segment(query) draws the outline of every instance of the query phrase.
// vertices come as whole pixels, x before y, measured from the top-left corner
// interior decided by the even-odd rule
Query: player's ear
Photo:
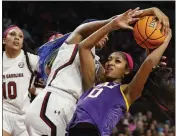
[[[125,75],[131,74],[130,73],[130,69],[128,67],[125,71]]]
[[[3,44],[6,44],[6,38],[3,38]]]

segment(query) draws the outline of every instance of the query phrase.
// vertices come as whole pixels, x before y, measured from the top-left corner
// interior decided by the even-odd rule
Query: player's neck
[[[121,83],[122,81],[122,79],[120,78],[113,81],[113,82],[117,83]]]
[[[12,50],[6,50],[5,52],[8,58],[16,58],[21,52],[21,50],[16,51]]]

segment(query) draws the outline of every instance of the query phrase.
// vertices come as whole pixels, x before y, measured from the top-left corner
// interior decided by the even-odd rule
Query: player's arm
[[[161,22],[163,24],[162,31],[167,34],[168,32],[169,26],[170,28],[169,18],[159,9],[155,7],[151,7],[153,8],[150,8],[142,10],[144,12],[141,14],[137,16],[140,17],[140,18],[146,16],[156,16],[160,25]]]
[[[36,96],[37,95],[44,90],[42,89],[44,88],[37,88],[33,86],[33,87],[29,89],[29,92],[32,94]]]
[[[95,21],[83,24],[77,27],[67,39],[66,42],[69,44],[76,44],[80,42],[84,39],[88,37],[91,34],[97,30],[110,22],[118,16],[120,15],[117,15],[110,18],[110,19],[98,21]],[[142,13],[140,12],[138,12],[134,15],[136,16]],[[137,11],[139,8],[134,9]]]
[[[79,44],[79,54],[80,58],[81,70],[83,82],[84,90],[88,90],[89,89],[94,85],[95,81],[95,66],[93,56],[91,50],[102,37],[107,34],[113,30],[112,23],[108,23],[108,24],[104,26],[91,35],[87,38],[81,42]]]
[[[137,10],[139,9],[137,8],[133,10],[129,10],[123,14],[122,14],[114,19],[110,22],[92,34],[84,40],[83,41],[79,43],[79,50],[81,69],[84,86],[84,90],[86,90],[90,88],[94,85],[95,81],[95,66],[93,58],[91,51],[91,50],[99,40],[103,38],[103,36],[114,30],[121,29],[119,28],[126,29],[133,29],[129,24],[133,22],[138,20],[138,18],[132,18],[133,13]]]
[[[111,17],[110,19],[98,21],[89,22],[89,23],[82,24],[75,29],[67,39],[66,42],[69,44],[75,44],[80,42],[84,39],[86,38],[91,34],[100,28],[108,23],[113,19]]]
[[[38,64],[39,60],[39,56],[29,53],[28,52],[30,59],[30,63],[32,67],[33,71],[34,71],[38,72],[39,70],[39,62]]]
[[[133,79],[132,80],[128,85],[123,85],[126,86],[125,93],[127,97],[128,101],[130,104],[134,101],[139,97],[140,97],[145,83],[146,83],[148,77],[154,66],[157,65],[162,57],[163,54],[166,49],[167,48],[171,38],[172,36],[170,28],[169,31],[168,35],[162,45],[160,46],[156,49],[149,55],[147,57],[142,64],[140,68]]]

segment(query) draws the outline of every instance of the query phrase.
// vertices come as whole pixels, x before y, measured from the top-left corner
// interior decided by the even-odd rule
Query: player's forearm
[[[112,23],[113,24],[112,22],[111,22],[102,27],[98,30],[92,34],[84,40],[83,41],[79,43],[80,48],[85,48],[89,50],[91,50],[96,44],[96,42],[97,44],[99,40],[100,41],[105,35],[114,30]]]
[[[112,16],[112,18],[105,20],[99,21],[95,21],[83,24],[77,27],[68,38],[67,41],[68,44],[75,44],[79,43],[86,38],[91,34],[108,23],[114,18]]]
[[[82,72],[83,85],[84,91],[88,90],[89,89],[94,85],[95,81],[95,65],[93,59],[93,57],[91,51],[84,48],[79,48],[79,52],[80,64],[81,74]]]
[[[141,10],[144,12],[138,16],[136,17],[141,17],[139,18],[146,16],[150,16],[155,15],[154,12],[154,10],[158,9],[155,7],[150,8]]]
[[[84,38],[82,39],[86,38],[91,34],[105,25],[111,21],[113,19],[106,19],[108,20],[94,21],[95,22],[86,23],[80,26],[76,29],[77,33],[78,33]]]
[[[152,60],[149,62],[151,62],[150,65],[151,69],[152,68],[158,64],[159,63],[164,52],[167,48],[169,43],[169,41],[165,41],[165,42],[152,52],[146,59]]]

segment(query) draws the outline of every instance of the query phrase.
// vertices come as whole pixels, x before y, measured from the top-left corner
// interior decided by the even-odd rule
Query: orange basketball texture
[[[148,48],[152,49],[156,48],[162,44],[166,37],[163,33],[162,35],[160,28],[161,30],[162,25],[160,23],[158,26],[158,22],[157,19],[153,16],[146,16],[142,18],[138,21],[136,23],[134,27],[134,32],[133,30],[134,37],[137,43],[138,44],[142,47],[144,48]]]

